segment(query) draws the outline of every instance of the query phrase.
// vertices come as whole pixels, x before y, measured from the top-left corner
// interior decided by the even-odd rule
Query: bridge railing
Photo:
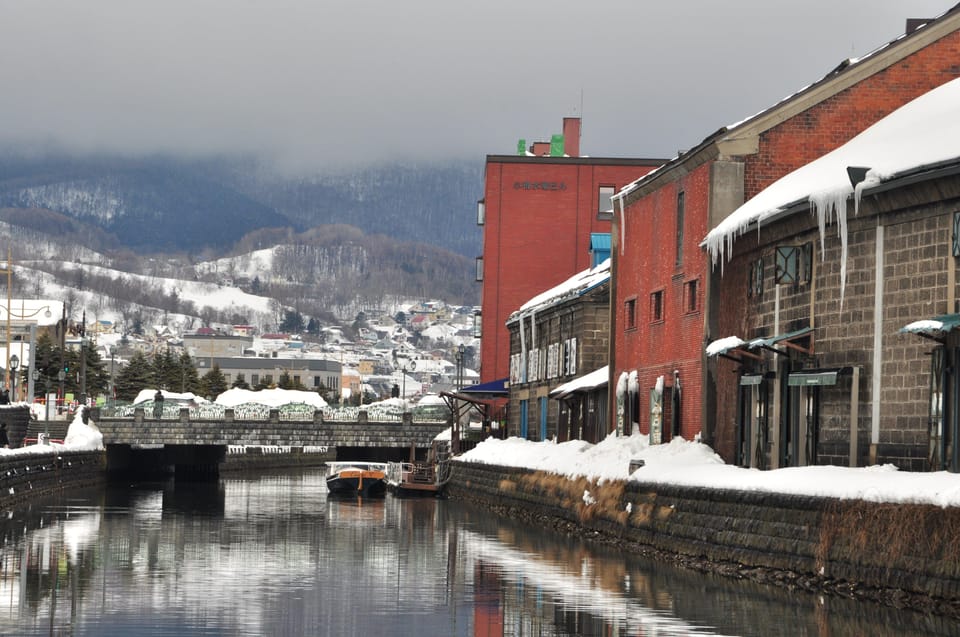
[[[276,412],[280,421],[304,422],[317,420],[316,409],[313,405],[302,403],[291,403],[278,407],[257,403],[247,403],[231,407],[212,403],[194,404],[166,401],[156,405],[152,400],[135,404],[101,407],[100,416],[111,418],[133,418],[137,410],[142,410],[145,418],[168,420],[180,420],[182,410],[186,409],[189,420],[227,420],[227,410],[232,410],[232,419],[240,421],[269,421]],[[413,422],[430,423],[446,422],[449,418],[449,410],[435,408],[415,408],[405,412],[400,406],[371,404],[362,406],[329,406],[320,410],[322,420],[333,422],[356,422],[364,420],[368,422],[398,423],[407,418]]]

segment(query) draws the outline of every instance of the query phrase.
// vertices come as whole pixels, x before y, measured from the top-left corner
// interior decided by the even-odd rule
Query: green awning
[[[944,339],[948,333],[960,327],[960,314],[947,314],[928,319],[915,321],[898,330],[902,333],[908,333],[915,334],[940,341]]]
[[[833,370],[807,370],[795,372],[791,372],[788,376],[788,386],[812,386],[833,385],[837,385],[837,377],[840,371],[838,368]]]

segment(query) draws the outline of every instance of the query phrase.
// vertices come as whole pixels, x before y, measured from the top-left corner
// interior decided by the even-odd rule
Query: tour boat
[[[436,496],[441,494],[449,478],[449,465],[447,461],[428,461],[424,462],[394,462],[388,463],[386,471],[386,483],[391,492],[401,496],[421,495],[428,496]]]
[[[326,480],[329,493],[336,495],[354,495],[367,497],[381,496],[385,493],[386,487],[385,477],[386,463],[356,461],[358,462],[327,462],[328,474]]]

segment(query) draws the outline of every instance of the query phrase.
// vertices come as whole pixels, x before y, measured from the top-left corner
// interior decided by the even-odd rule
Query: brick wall
[[[700,432],[702,423],[703,376],[704,294],[709,265],[705,254],[698,244],[706,234],[709,202],[710,166],[704,163],[691,173],[685,174],[644,196],[631,200],[626,207],[624,237],[626,248],[617,258],[616,298],[613,304],[616,315],[615,342],[616,358],[614,379],[624,373],[637,372],[640,390],[639,424],[642,432],[649,432],[649,392],[663,375],[667,385],[672,384],[674,370],[678,370],[683,391],[680,416],[682,437],[691,439]],[[683,191],[684,217],[682,260],[677,263],[678,194]],[[652,296],[656,293],[662,294],[663,316],[657,321],[651,313]],[[626,307],[631,300],[635,303],[636,314],[635,328],[629,325]],[[696,287],[696,295],[691,308],[689,288],[692,281]]]
[[[746,193],[748,199],[783,175],[829,152],[909,101],[932,89],[960,76],[960,33],[954,32],[815,106],[771,129],[763,135],[759,153],[746,158]]]
[[[590,232],[610,232],[610,221],[597,219],[600,186],[611,186],[618,189],[637,179],[662,162],[658,160],[622,160],[594,158],[533,158],[493,156],[487,158],[484,196],[486,216],[483,232],[483,251],[481,380],[485,382],[505,377],[509,374],[509,335],[506,325],[507,318],[531,298],[590,267],[589,240]]]

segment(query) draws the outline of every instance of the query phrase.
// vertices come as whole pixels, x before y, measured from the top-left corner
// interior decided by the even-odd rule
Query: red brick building
[[[747,274],[721,278],[721,267],[711,268],[698,245],[708,231],[744,202],[784,175],[833,150],[904,103],[960,75],[960,10],[956,9],[855,61],[845,61],[817,82],[771,108],[739,124],[718,131],[656,172],[618,193],[612,238],[613,272],[611,336],[614,342],[610,387],[621,389],[611,404],[622,426],[635,420],[646,433],[659,417],[666,439],[673,432],[689,437],[699,432],[728,462],[736,459],[734,423],[737,409],[736,367],[731,361],[707,362],[703,353],[706,343],[731,334],[778,339],[799,330],[804,333],[798,347],[808,350],[812,336],[804,330],[815,326],[774,322],[759,327],[738,292],[748,288]],[[786,457],[776,451],[777,440],[771,439],[770,467]],[[675,369],[681,385],[680,400],[671,386]],[[774,425],[771,436],[783,428]]]
[[[663,163],[663,159],[628,159],[580,157],[580,118],[564,118],[563,136],[555,135],[552,143],[536,142],[528,148],[522,139],[519,145],[523,155],[487,155],[484,196],[478,207],[478,223],[483,226],[483,256],[478,259],[477,277],[482,281],[481,324],[481,383],[501,379],[509,375],[510,340],[506,324],[508,317],[529,299],[590,267],[590,234],[610,232],[611,198],[619,189]]]

